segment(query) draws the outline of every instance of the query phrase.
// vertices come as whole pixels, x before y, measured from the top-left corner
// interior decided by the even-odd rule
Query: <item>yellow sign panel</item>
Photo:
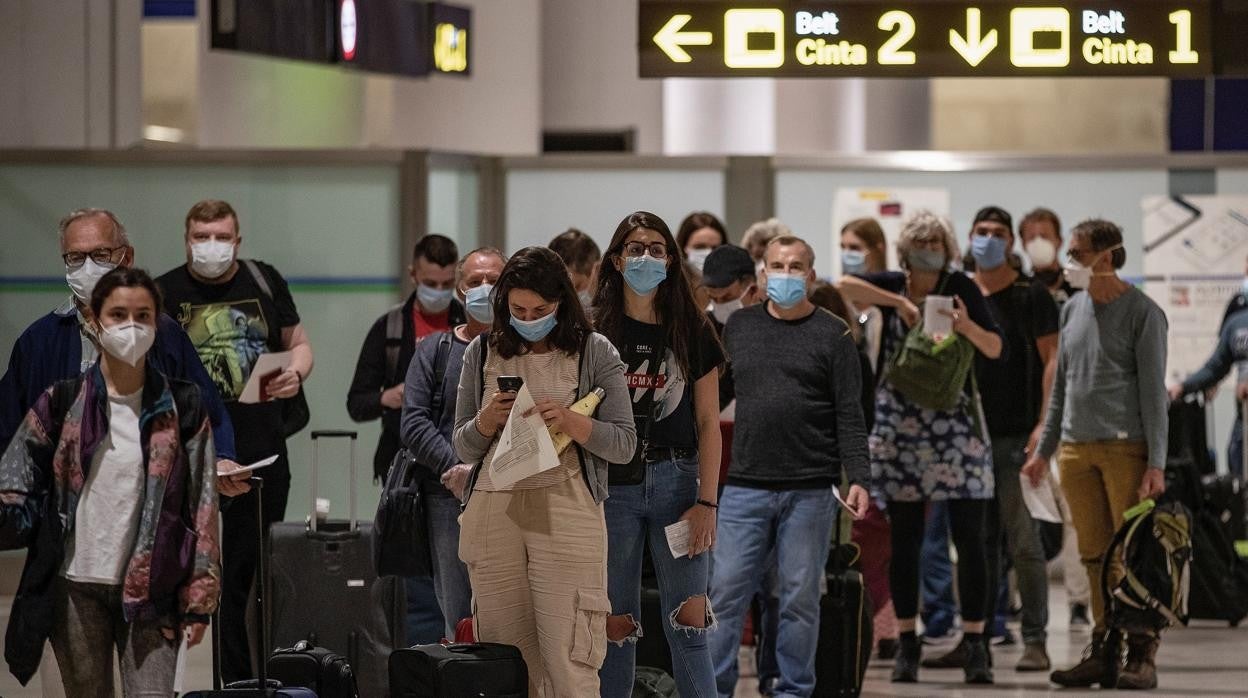
[[[730,68],[754,68],[758,69],[777,68],[784,64],[785,13],[778,9],[729,9],[724,14],[724,64]]]
[[[468,38],[467,29],[461,29],[449,23],[440,23],[435,27],[434,42],[434,61],[437,69],[444,72],[462,72],[466,70],[468,65]]]

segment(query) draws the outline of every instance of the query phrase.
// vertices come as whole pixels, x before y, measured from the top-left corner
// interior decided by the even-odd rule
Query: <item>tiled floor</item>
[[[1159,656],[1160,688],[1148,695],[1171,698],[1185,698],[1193,696],[1248,696],[1248,624],[1232,630],[1227,625],[1200,621],[1190,627],[1168,631],[1164,637]],[[992,686],[971,687],[961,683],[961,670],[921,670],[919,684],[895,685],[888,682],[891,663],[878,661],[871,662],[864,696],[872,698],[887,696],[960,697],[1035,696],[1053,693],[1063,696],[1091,696],[1097,691],[1057,691],[1049,687],[1046,674],[1020,674],[1011,670],[1021,651],[1019,647],[995,648],[996,684]],[[1064,599],[1059,585],[1052,588],[1049,653],[1057,665],[1064,666],[1077,659],[1088,638],[1088,633],[1068,632]],[[186,688],[211,687],[211,658],[204,645],[191,651],[187,665]],[[41,698],[44,694],[40,676],[36,676],[27,687],[22,687],[5,671],[0,678],[0,695],[4,698]],[[742,678],[736,693],[736,698],[754,698],[758,696],[753,678]],[[0,623],[6,623],[12,598],[2,597],[0,601]],[[54,690],[47,695],[60,696]]]

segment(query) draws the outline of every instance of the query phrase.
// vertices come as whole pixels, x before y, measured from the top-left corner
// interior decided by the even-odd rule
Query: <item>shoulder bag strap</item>
[[[389,309],[386,316],[385,352],[386,372],[386,380],[392,380],[398,367],[400,351],[402,346],[403,326],[403,304],[398,304]]]
[[[432,409],[432,416],[436,419],[440,419],[444,402],[444,389],[443,384],[446,375],[450,352],[453,340],[453,330],[441,334],[438,339],[438,346],[435,358],[431,405]]]

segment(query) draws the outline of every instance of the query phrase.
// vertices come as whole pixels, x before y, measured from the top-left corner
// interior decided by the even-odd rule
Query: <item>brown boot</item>
[[[1064,687],[1089,687],[1098,683],[1104,688],[1112,688],[1116,686],[1121,658],[1121,639],[1119,633],[1111,632],[1101,637],[1095,637],[1089,647],[1085,649],[1082,660],[1070,669],[1054,671],[1050,675],[1050,681]]]
[[[1157,686],[1155,658],[1159,643],[1158,638],[1152,635],[1144,634],[1131,634],[1128,639],[1128,653],[1126,666],[1117,679],[1117,689],[1152,689]]]

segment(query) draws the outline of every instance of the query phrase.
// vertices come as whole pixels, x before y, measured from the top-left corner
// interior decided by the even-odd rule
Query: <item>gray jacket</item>
[[[637,438],[632,408],[624,376],[625,368],[616,349],[606,337],[597,333],[590,333],[586,340],[580,362],[578,397],[583,396],[597,387],[603,388],[606,394],[592,419],[593,425],[589,440],[579,448],[583,475],[595,502],[603,502],[608,496],[608,463],[627,463],[633,458]],[[478,469],[494,439],[483,436],[476,428],[475,419],[482,406],[482,343],[489,335],[484,335],[473,340],[465,350],[457,397],[453,441],[455,451],[462,462],[476,464]],[[475,470],[471,482],[477,479]]]

